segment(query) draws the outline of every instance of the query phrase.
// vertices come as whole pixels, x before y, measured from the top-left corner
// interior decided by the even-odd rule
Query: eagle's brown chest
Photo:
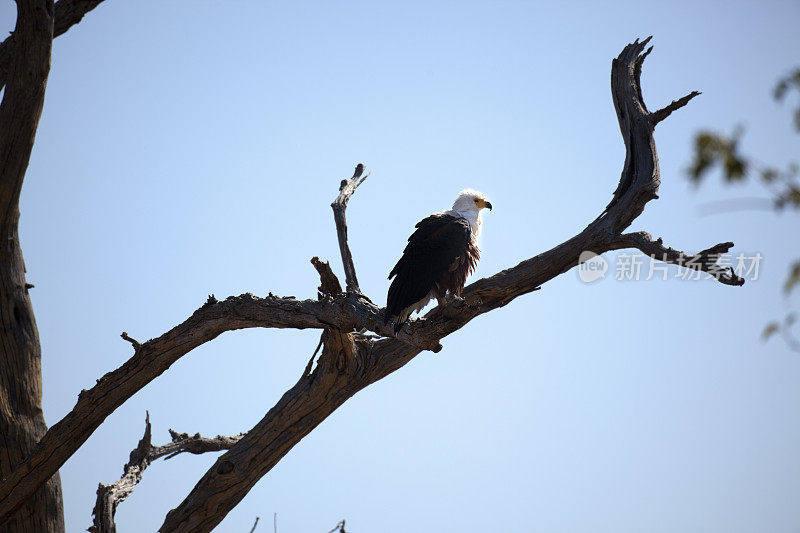
[[[480,250],[472,239],[463,253],[457,256],[448,269],[441,274],[437,280],[435,293],[437,298],[443,298],[448,291],[452,294],[460,296],[466,282],[467,278],[474,270],[480,257]]]

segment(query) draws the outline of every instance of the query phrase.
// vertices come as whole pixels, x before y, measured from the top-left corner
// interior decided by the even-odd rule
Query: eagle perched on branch
[[[492,204],[478,191],[467,189],[459,194],[451,210],[430,215],[416,224],[416,230],[410,237],[402,256],[389,275],[389,279],[394,278],[388,291],[386,317],[386,323],[393,322],[395,332],[399,332],[412,312],[421,310],[434,296],[442,306],[447,293],[460,297],[467,278],[473,271],[480,257],[480,252],[477,243],[482,224],[481,211],[485,208],[492,209]]]

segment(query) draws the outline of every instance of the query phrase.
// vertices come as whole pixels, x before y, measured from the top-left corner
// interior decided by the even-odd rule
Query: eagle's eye
[[[477,205],[479,203],[479,199],[475,198],[474,201]]]

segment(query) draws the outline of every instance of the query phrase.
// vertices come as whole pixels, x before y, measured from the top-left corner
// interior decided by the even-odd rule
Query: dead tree
[[[353,177],[343,181],[333,206],[346,279],[345,291],[327,263],[312,259],[321,279],[318,298],[306,300],[271,295],[262,298],[249,293],[219,301],[212,296],[186,320],[160,336],[141,343],[124,333],[123,338],[131,343],[135,353],[124,365],[102,377],[92,389],[81,391],[74,409],[47,431],[41,412],[40,347],[17,233],[19,195],[42,108],[53,36],[64,32],[101,1],[72,0],[17,0],[18,16],[15,32],[0,45],[0,84],[6,83],[0,114],[0,345],[3,351],[0,362],[0,427],[6,443],[0,458],[0,524],[15,531],[63,531],[58,470],[113,411],[188,352],[227,331],[253,327],[321,330],[321,352],[315,366],[313,357],[296,382],[254,428],[235,441],[198,482],[187,498],[168,514],[160,531],[210,531],[290,449],[354,394],[400,368],[424,350],[440,351],[442,339],[477,317],[534,290],[577,265],[582,252],[602,253],[625,248],[637,249],[663,262],[690,266],[711,274],[724,285],[742,285],[744,280],[715,263],[734,244],[723,242],[691,256],[673,249],[644,232],[623,233],[651,200],[656,199],[661,178],[653,135],[655,126],[700,93],[694,92],[653,113],[648,111],[641,96],[640,77],[649,39],[626,46],[612,63],[611,82],[613,100],[627,151],[621,178],[609,204],[582,232],[557,246],[465,288],[462,301],[451,302],[410,323],[397,336],[383,324],[383,310],[361,293],[347,239],[345,212],[348,200],[365,178],[363,165],[358,166]],[[149,460],[146,453],[131,459],[133,481]],[[98,508],[114,510],[118,501],[112,497]]]

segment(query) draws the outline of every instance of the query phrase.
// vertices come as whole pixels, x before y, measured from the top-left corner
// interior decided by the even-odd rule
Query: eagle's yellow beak
[[[490,210],[492,210],[492,206],[491,202],[484,200],[480,200],[478,205],[482,208],[486,208]]]

